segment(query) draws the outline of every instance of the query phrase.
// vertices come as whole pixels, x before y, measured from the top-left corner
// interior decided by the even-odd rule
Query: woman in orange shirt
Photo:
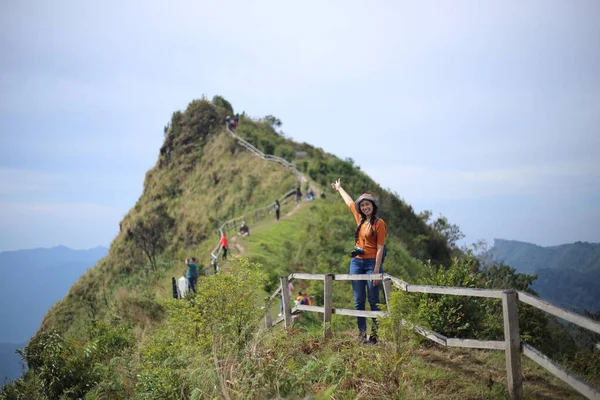
[[[341,187],[340,179],[331,184],[333,189],[338,191],[354,216],[357,226],[355,233],[355,247],[351,254],[350,274],[376,274],[383,273],[382,263],[383,263],[385,241],[387,234],[387,227],[384,221],[376,216],[380,206],[378,200],[370,194],[364,192],[356,201]],[[370,281],[358,280],[352,282],[355,310],[364,310],[367,297],[372,311],[379,311],[379,281]],[[363,342],[377,344],[377,319],[373,318],[372,330],[368,340],[366,334],[366,317],[357,317],[357,323],[359,331],[358,339]]]

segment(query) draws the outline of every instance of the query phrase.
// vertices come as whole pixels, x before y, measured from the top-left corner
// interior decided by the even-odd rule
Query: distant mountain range
[[[495,239],[494,245],[490,251],[490,256],[493,261],[505,263],[521,273],[532,274],[537,274],[538,278],[533,285],[533,289],[537,291],[541,297],[555,304],[581,312],[585,310],[594,313],[600,312],[600,243],[579,242],[549,247],[543,247],[528,243],[511,240]]]
[[[39,327],[45,314],[53,304],[64,297],[69,289],[86,270],[92,267],[107,254],[108,248],[98,247],[87,250],[75,250],[62,246],[57,247],[0,252],[0,322],[0,382],[6,375],[10,379],[21,375],[19,356],[14,354],[14,349],[22,348]]]

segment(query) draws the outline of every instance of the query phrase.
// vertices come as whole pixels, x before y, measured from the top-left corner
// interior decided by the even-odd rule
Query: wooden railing
[[[258,157],[268,161],[276,162],[291,170],[299,184],[307,182],[306,177],[297,170],[296,166],[283,158],[271,155],[266,155],[254,146],[234,133],[226,124],[225,128],[227,133],[231,136],[243,147]],[[246,221],[252,218],[256,223],[264,218],[274,210],[274,202],[267,205],[248,212],[243,215],[227,221],[222,224],[218,229],[219,238],[224,234],[238,227],[242,221]],[[219,243],[211,252],[211,264],[215,273],[218,269],[217,262],[223,247]],[[293,189],[279,197],[280,207],[287,203],[293,196],[295,190]]]
[[[546,302],[533,295],[519,291],[435,286],[410,284],[388,274],[355,275],[347,274],[315,274],[295,273],[280,278],[280,287],[267,299],[271,301],[278,296],[282,296],[283,306],[283,314],[272,322],[269,307],[266,307],[265,324],[267,329],[283,321],[286,330],[292,326],[294,314],[301,311],[323,313],[324,335],[327,339],[331,334],[331,318],[333,314],[377,318],[390,316],[389,302],[394,286],[408,293],[418,293],[496,298],[502,300],[504,331],[504,341],[491,341],[468,339],[450,338],[411,323],[410,321],[402,320],[402,326],[413,329],[418,333],[443,346],[501,350],[505,350],[508,388],[511,399],[520,399],[524,398],[520,357],[521,353],[528,357],[583,395],[590,399],[600,399],[600,390],[563,368],[533,347],[520,341],[517,308],[518,301],[522,302],[594,332],[600,334],[600,323],[589,318]],[[338,281],[367,280],[382,280],[384,293],[388,307],[388,311],[365,311],[337,308],[333,306],[333,280]],[[324,306],[297,305],[291,308],[287,282],[293,279],[316,280],[324,280]]]

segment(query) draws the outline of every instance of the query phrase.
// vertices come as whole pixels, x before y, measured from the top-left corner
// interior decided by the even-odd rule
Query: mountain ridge
[[[468,391],[474,399],[490,392],[468,373],[451,374],[451,378],[427,377],[428,373],[417,365],[423,361],[407,353],[398,354],[390,337],[377,348],[364,348],[348,335],[355,335],[355,319],[334,316],[335,338],[330,342],[323,341],[321,321],[307,314],[292,331],[259,331],[266,312],[279,312],[278,300],[270,304],[264,300],[279,283],[279,278],[292,272],[346,273],[356,225],[344,203],[331,191],[278,222],[269,221],[254,235],[237,239],[245,241],[244,257],[228,257],[226,271],[200,278],[197,293],[182,300],[172,299],[171,279],[185,272],[185,259],[196,255],[200,267],[208,266],[220,223],[273,202],[278,196],[298,185],[294,175],[284,168],[275,166],[245,151],[224,130],[226,117],[234,114],[232,106],[220,96],[192,101],[184,112],[176,111],[165,129],[165,138],[156,163],[146,174],[143,193],[122,220],[106,256],[84,274],[47,313],[41,327],[24,351],[30,370],[22,379],[2,390],[29,390],[42,398],[56,398],[68,394],[76,398],[147,399],[175,399],[181,396],[210,398],[279,397],[303,397],[336,391],[343,398],[355,398],[358,394],[383,397],[405,389],[404,394],[422,393],[421,398],[444,398],[444,390],[432,391],[430,383],[456,384],[452,391]],[[236,133],[264,153],[280,156],[293,163],[315,185],[324,188],[340,177],[347,192],[355,196],[366,191],[380,198],[382,215],[388,225],[386,271],[416,284],[441,276],[459,281],[483,282],[472,260],[460,261],[444,235],[430,226],[399,196],[383,189],[350,160],[342,160],[308,144],[294,142],[275,130],[277,118],[250,119],[242,112]],[[471,316],[479,318],[480,325],[490,317],[488,312],[453,314],[454,331],[472,330]],[[352,290],[337,290],[334,301],[342,306],[352,303]],[[301,287],[321,302],[319,281]],[[505,398],[505,384],[495,385],[495,398]],[[493,359],[494,371],[504,369],[504,358]],[[500,324],[486,326],[496,336],[503,334]],[[501,270],[497,274],[514,280],[513,272]],[[494,372],[494,379],[502,382],[502,372]],[[543,319],[531,318],[533,326]],[[473,303],[463,305],[474,310]]]
[[[600,312],[600,293],[597,282],[600,282],[600,243],[579,242],[546,247],[514,240],[494,239],[494,245],[489,252],[489,256],[493,261],[507,264],[514,268],[521,273],[538,275],[532,287],[543,298],[562,306],[582,312],[587,311],[593,313]]]

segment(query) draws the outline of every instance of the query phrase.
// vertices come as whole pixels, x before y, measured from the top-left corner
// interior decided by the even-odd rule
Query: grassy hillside
[[[324,342],[318,317],[307,313],[289,334],[278,328],[262,332],[264,312],[260,306],[277,308],[277,304],[266,304],[264,298],[275,289],[280,276],[293,272],[347,272],[354,228],[352,217],[337,194],[328,190],[328,183],[341,176],[345,189],[355,196],[368,190],[382,200],[382,216],[389,225],[388,255],[385,270],[408,281],[452,286],[491,287],[497,282],[525,290],[511,271],[496,270],[496,276],[483,276],[473,259],[453,260],[445,237],[428,226],[401,198],[381,188],[349,160],[341,160],[307,144],[294,143],[276,131],[277,119],[251,120],[242,114],[237,133],[266,153],[279,155],[294,163],[326,197],[282,208],[282,220],[250,221],[251,237],[230,237],[231,252],[243,257],[230,257],[219,274],[202,277],[197,292],[183,301],[171,299],[171,277],[184,273],[183,259],[196,255],[202,267],[208,266],[210,250],[218,243],[217,228],[223,221],[269,204],[296,185],[294,175],[280,165],[261,160],[241,148],[224,130],[225,117],[234,113],[230,104],[218,96],[211,101],[195,100],[182,112],[175,112],[165,131],[165,140],[156,164],[146,175],[143,194],[122,221],[108,255],[82,277],[48,313],[41,328],[23,352],[31,371],[0,392],[4,398],[53,399],[61,398],[112,399],[315,398],[401,398],[506,398],[502,357],[485,353],[429,350],[409,335],[402,336],[402,346],[394,340],[399,316],[410,311],[427,326],[462,337],[494,339],[503,334],[497,304],[426,295],[412,298],[410,308],[395,310],[382,329],[381,346],[369,347],[354,342],[353,318],[334,317],[334,339]],[[534,382],[528,389],[534,398],[569,398],[573,393],[530,365],[524,371]],[[544,336],[544,319],[529,312],[523,327],[524,336]],[[336,304],[350,304],[351,290],[336,281]],[[580,359],[587,376],[600,371],[600,365]],[[299,284],[320,303],[320,287]],[[486,372],[482,376],[471,373],[484,365]]]

